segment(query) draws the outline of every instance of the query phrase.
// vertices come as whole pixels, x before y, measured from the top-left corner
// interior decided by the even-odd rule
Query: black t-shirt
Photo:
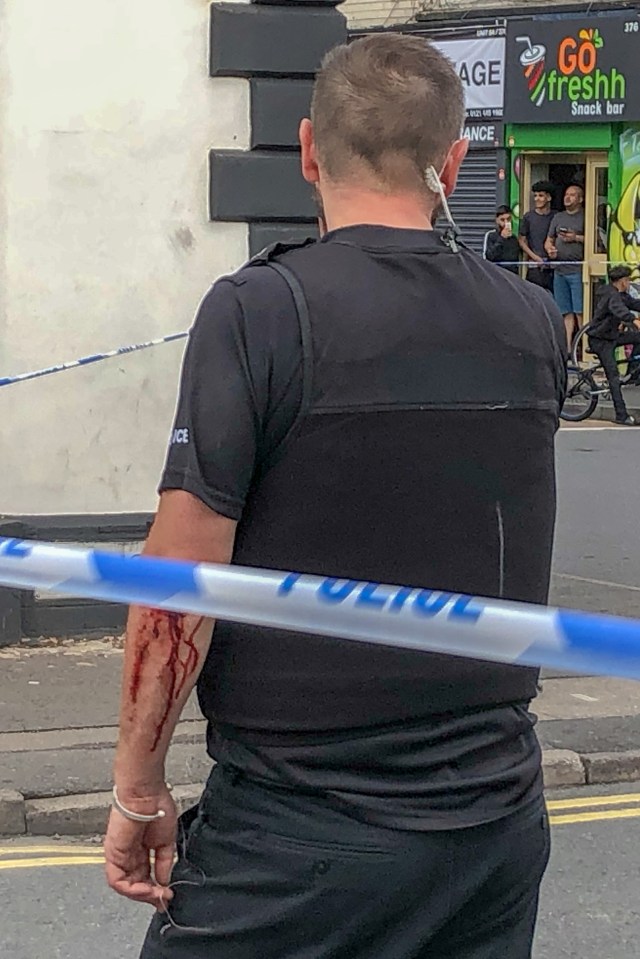
[[[234,520],[240,520],[258,461],[282,442],[296,417],[301,397],[301,347],[299,327],[292,296],[280,277],[272,270],[246,269],[235,276],[221,278],[205,296],[190,334],[183,366],[178,409],[160,489],[179,488],[192,493],[213,510]]]
[[[310,307],[314,388],[309,410],[300,418],[303,385],[303,337],[292,294],[282,277],[268,266],[248,266],[216,283],[202,304],[188,343],[174,432],[160,489],[186,489],[219,513],[239,521],[234,559],[237,563],[544,602],[548,586],[554,514],[553,440],[564,384],[562,317],[549,297],[465,250],[454,254],[436,233],[367,226],[336,230],[318,243],[280,257],[300,279]],[[534,694],[537,671],[218,622],[198,691],[209,726],[211,756],[271,785],[310,790],[364,819],[406,829],[456,828],[499,818],[535,796],[540,788],[539,750],[527,704]]]
[[[534,210],[530,210],[524,215],[521,221],[519,231],[519,235],[525,238],[531,250],[536,254],[544,258],[548,258],[544,245],[549,233],[549,229],[554,216],[553,212],[542,214],[538,213]]]

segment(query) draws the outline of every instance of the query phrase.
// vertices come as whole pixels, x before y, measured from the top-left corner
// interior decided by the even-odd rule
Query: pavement
[[[0,835],[84,836],[102,833],[110,801],[111,767],[117,732],[117,714],[123,639],[109,636],[101,640],[48,642],[40,646],[23,645],[0,650],[0,787]],[[544,752],[545,781],[549,788],[640,780],[640,683],[606,678],[546,675],[534,709],[539,718],[537,729]],[[204,747],[204,725],[193,698],[187,705],[168,756],[167,775],[182,805],[195,801],[211,766]]]

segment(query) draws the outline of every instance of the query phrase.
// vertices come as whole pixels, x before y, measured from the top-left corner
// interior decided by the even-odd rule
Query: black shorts
[[[213,773],[173,874],[176,895],[170,905],[171,920],[159,912],[153,919],[142,952],[142,959],[530,959],[540,882],[549,857],[549,828],[542,798],[510,816],[489,824],[451,831],[409,832],[368,825],[332,808],[315,797],[274,790],[227,775],[218,767]]]

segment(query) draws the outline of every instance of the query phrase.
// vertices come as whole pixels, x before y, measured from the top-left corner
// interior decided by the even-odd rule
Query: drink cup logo
[[[527,85],[530,99],[537,107],[541,106],[545,99],[546,93],[546,47],[542,44],[533,44],[530,37],[516,37],[516,42],[528,45],[519,58]]]
[[[516,43],[526,45],[519,55],[519,63],[522,68],[530,101],[537,109],[544,104],[566,103],[572,116],[579,117],[621,116],[624,109],[627,86],[626,74],[615,66],[605,68],[599,63],[600,51],[606,43],[597,28],[582,28],[574,35],[565,35],[549,57],[547,45],[535,43],[529,35],[515,37]]]

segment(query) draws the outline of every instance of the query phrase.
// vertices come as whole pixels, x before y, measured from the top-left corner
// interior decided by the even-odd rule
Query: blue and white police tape
[[[524,266],[531,270],[541,269],[544,270],[549,270],[559,266],[581,267],[586,263],[590,263],[590,261],[581,261],[575,260],[569,261],[565,261],[557,260],[545,260],[540,263],[526,260],[492,261],[494,265],[505,266]],[[635,269],[639,265],[622,264],[618,261],[598,261],[598,265],[614,265],[618,266],[623,265]]]
[[[111,358],[127,354],[184,338],[188,336],[188,332],[178,332],[141,343],[121,347],[104,353],[94,354],[60,364],[8,377],[0,377],[0,387],[6,386],[87,365]]]
[[[0,539],[0,584],[19,588],[52,590],[74,596],[137,604],[252,624],[418,650],[444,653],[510,664],[533,665],[640,679],[640,622],[625,619],[473,597],[434,590],[232,566],[211,565],[77,549],[11,539]]]

